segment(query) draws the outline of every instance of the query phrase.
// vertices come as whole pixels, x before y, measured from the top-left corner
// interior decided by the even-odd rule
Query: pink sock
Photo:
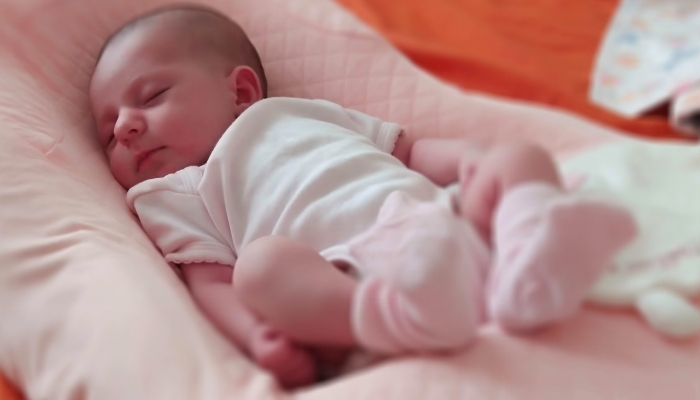
[[[448,211],[435,204],[418,202],[399,192],[394,192],[385,202],[376,225],[352,241],[349,246],[362,277],[354,296],[352,314],[352,326],[359,344],[370,350],[382,353],[393,353],[447,350],[463,347],[471,341],[484,318],[483,292],[485,271],[490,262],[489,250],[471,227]]]
[[[604,201],[577,198],[564,194],[560,189],[545,183],[519,185],[504,196],[494,218],[494,230],[495,264],[489,283],[488,306],[490,317],[504,328],[514,330],[528,330],[558,321],[571,315],[579,308],[592,287],[617,251],[630,241],[636,234],[636,225],[631,215],[623,208]]]

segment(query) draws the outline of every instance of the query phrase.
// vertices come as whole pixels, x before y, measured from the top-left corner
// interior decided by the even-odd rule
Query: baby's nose
[[[123,145],[128,147],[132,144],[134,140],[143,134],[145,130],[145,122],[143,118],[137,110],[127,109],[123,109],[119,114],[119,116],[115,124],[114,131],[115,138]]]

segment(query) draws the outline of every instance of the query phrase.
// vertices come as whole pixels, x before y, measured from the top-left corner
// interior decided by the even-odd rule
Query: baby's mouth
[[[136,156],[137,166],[137,172],[139,172],[150,163],[153,159],[154,154],[163,149],[165,147],[156,148],[138,153]]]

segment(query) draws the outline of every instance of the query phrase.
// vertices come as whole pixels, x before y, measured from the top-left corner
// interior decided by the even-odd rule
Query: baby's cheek
[[[115,149],[109,157],[109,164],[111,172],[117,181],[123,186],[128,189],[136,184],[134,173],[129,168],[125,155],[119,149]]]
[[[172,101],[163,104],[155,110],[154,110],[150,125],[151,130],[155,133],[161,134],[163,129],[174,129],[188,119],[192,112],[192,110],[188,110],[187,108],[179,106],[176,102]]]

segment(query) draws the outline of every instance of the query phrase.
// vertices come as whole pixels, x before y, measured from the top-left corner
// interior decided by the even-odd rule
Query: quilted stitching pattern
[[[610,138],[610,132],[571,118],[572,131],[557,141],[544,140],[549,119],[555,114],[541,108],[502,103],[484,97],[467,94],[441,82],[420,70],[362,24],[330,2],[310,0],[285,1],[281,0],[265,0],[267,7],[244,7],[244,0],[232,14],[247,31],[258,48],[265,63],[273,95],[326,99],[403,125],[412,137],[441,136],[467,136],[487,142],[507,137],[524,136],[538,140],[555,151],[567,151],[579,146],[584,142],[596,143]],[[542,114],[539,123],[531,123],[536,119],[534,114]],[[508,118],[498,117],[499,112],[510,114]],[[322,17],[329,14],[334,17],[328,20]]]

